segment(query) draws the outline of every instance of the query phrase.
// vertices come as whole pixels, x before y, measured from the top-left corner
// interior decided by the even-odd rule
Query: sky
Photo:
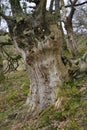
[[[8,28],[5,20],[3,18],[0,23],[0,29],[7,30],[8,32]],[[9,3],[8,5],[8,0],[0,0],[2,2],[4,2],[2,3],[6,6],[9,6],[10,7]],[[47,8],[49,8],[50,2],[52,0],[47,0]],[[35,4],[31,2],[31,3],[26,2],[28,3],[28,6],[35,6]],[[7,15],[9,15],[9,11],[11,14],[11,10],[7,9],[6,12]],[[26,0],[21,0],[21,5],[24,5],[22,3]],[[28,7],[27,12],[30,12],[30,9]],[[64,0],[66,1],[68,0]]]
[[[2,29],[8,31],[8,28],[5,20],[3,18],[0,23],[0,29]],[[8,0],[0,0],[5,6],[10,7],[9,2],[8,4]],[[11,13],[11,9],[10,11],[7,7],[6,11],[6,15],[10,15],[8,14]],[[35,4],[31,2],[32,3],[27,2],[28,6],[35,6]],[[50,2],[52,0],[47,0],[47,8],[49,8]],[[25,2],[25,0],[21,0],[21,4],[23,7],[23,2]],[[29,8],[27,8],[27,12],[30,12],[32,10]]]
[[[7,30],[8,31],[7,25],[5,21],[5,20],[2,19],[0,23],[0,29]],[[8,5],[8,0],[0,0],[1,1],[2,1],[4,5],[10,7],[9,3]],[[35,6],[35,4],[31,2],[32,3],[27,2],[28,6]],[[50,2],[52,0],[47,0],[47,8],[49,8]],[[6,12],[6,14],[9,15],[9,11],[11,14],[11,9],[10,11],[7,7]],[[32,10],[29,8],[27,8],[27,12],[30,12]],[[21,0],[21,5],[23,5],[23,2],[26,0]],[[77,0],[80,2],[84,2],[86,0]],[[68,0],[64,0],[65,4],[69,1]]]

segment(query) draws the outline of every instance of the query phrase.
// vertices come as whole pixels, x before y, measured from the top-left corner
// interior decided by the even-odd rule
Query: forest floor
[[[22,106],[25,102],[29,91],[29,82],[28,77],[26,73],[26,71],[21,71],[19,72],[14,72],[10,73],[8,77],[5,81],[3,85],[0,86],[0,130],[87,130],[87,76],[82,75],[76,79],[69,81],[71,82],[65,83],[64,83],[63,87],[61,87],[59,96],[63,98],[61,106],[61,108],[57,110],[57,109],[54,108],[54,106],[49,106],[46,110],[42,112],[38,118],[38,119],[31,120],[27,120],[26,122],[21,121],[21,119],[16,125],[16,115]]]
[[[23,121],[20,117],[18,121],[17,116],[18,112],[22,111],[23,105],[26,101],[27,96],[29,92],[29,81],[28,76],[26,71],[22,70],[23,71],[17,71],[6,74],[4,83],[0,85],[0,130],[87,130],[87,74],[84,74],[80,75],[76,78],[72,79],[69,81],[63,84],[64,85],[60,88],[59,97],[63,99],[62,100],[61,105],[59,109],[55,109],[54,105],[50,106],[46,109],[39,115],[37,119],[31,119],[24,121]],[[82,37],[81,42],[79,47],[80,53],[79,57],[84,54],[87,50],[87,38],[85,39],[83,38]],[[82,39],[83,39],[85,40],[82,41]]]
[[[25,103],[27,95],[29,92],[29,82],[28,75],[27,77],[26,71],[21,71],[19,72],[12,72],[7,74],[6,77],[6,78],[3,84],[1,85],[0,86],[0,130],[10,130],[9,126],[11,126],[12,125],[14,120],[15,114],[20,107]]]

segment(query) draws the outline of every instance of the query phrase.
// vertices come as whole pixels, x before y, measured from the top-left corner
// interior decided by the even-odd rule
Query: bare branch
[[[10,3],[13,16],[15,17],[23,13],[22,9],[20,5],[20,0],[9,0]]]
[[[51,0],[49,10],[51,14],[53,10],[53,6],[54,0]]]
[[[87,4],[87,1],[77,4],[73,5],[76,7],[76,6],[80,6],[86,4]],[[70,5],[72,4],[64,6],[67,8],[72,6]]]
[[[75,7],[75,5],[78,0],[74,0],[71,5],[71,9],[70,13],[68,17],[72,20],[75,10],[74,5]]]

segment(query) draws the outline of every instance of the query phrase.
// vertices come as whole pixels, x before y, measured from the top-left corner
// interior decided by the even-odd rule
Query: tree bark
[[[26,16],[19,20],[15,19],[16,12],[13,10],[12,10],[14,15],[13,16],[16,21],[17,22],[14,21],[12,22],[14,26],[11,29],[10,33],[12,41],[13,41],[16,48],[22,55],[22,56],[24,59],[29,75],[30,83],[30,88],[29,90],[30,92],[27,99],[25,106],[27,106],[27,111],[28,111],[33,114],[35,113],[36,115],[43,111],[46,107],[54,103],[56,99],[58,96],[58,91],[59,87],[65,79],[66,75],[67,75],[67,71],[63,63],[62,64],[61,53],[61,49],[62,37],[60,27],[57,23],[55,19],[55,16],[47,11],[46,10],[46,0],[42,0],[36,9],[33,15],[31,14],[27,16]],[[11,7],[15,9],[16,3],[14,5],[12,1]],[[8,21],[7,21],[8,25],[13,25]],[[4,18],[7,19],[7,17]],[[11,27],[9,26],[8,26],[9,28]]]
[[[1,85],[4,81],[5,77],[3,71],[3,61],[2,57],[1,46],[0,49],[0,83]]]
[[[56,24],[53,24],[49,27],[51,32],[48,36],[45,36],[45,39],[41,41],[37,41],[37,45],[38,46],[34,45],[31,52],[28,51],[28,53],[24,52],[25,56],[26,54],[25,62],[26,62],[29,75],[30,83],[30,92],[27,99],[26,104],[27,107],[28,105],[28,110],[33,113],[38,114],[48,106],[55,102],[58,92],[59,87],[58,86],[62,85],[63,80],[64,81],[67,74],[67,71],[63,63],[62,64],[61,55],[61,39],[62,41],[61,32],[59,28],[58,28]],[[21,51],[20,49],[17,45],[19,44],[16,44],[16,48],[20,50],[21,53]],[[52,35],[54,34],[54,40],[52,36]],[[17,42],[17,39],[14,40]]]
[[[73,32],[72,22],[68,16],[67,19],[65,23],[65,28],[67,32],[67,35],[70,49],[72,56],[75,57],[78,53],[77,47],[76,43],[74,39]]]
[[[16,17],[22,13],[22,9],[20,5],[20,0],[9,0],[9,1],[11,5],[12,14],[15,18]]]
[[[61,10],[62,8],[62,13],[61,17],[64,23],[66,31],[67,31],[68,40],[70,49],[72,56],[73,57],[75,57],[78,53],[77,46],[73,36],[73,31],[72,20],[75,10],[75,8],[74,7],[77,1],[78,0],[73,0],[75,1],[71,2],[71,8],[70,12],[68,16],[66,16],[66,9],[64,4],[64,0],[61,0],[62,7]]]

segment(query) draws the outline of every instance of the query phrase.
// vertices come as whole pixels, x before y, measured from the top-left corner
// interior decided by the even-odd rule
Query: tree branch
[[[75,7],[75,5],[78,0],[74,0],[71,4],[71,10],[69,16],[68,15],[69,19],[73,20],[72,19],[75,11],[74,5]]]
[[[59,6],[60,0],[58,1],[59,0],[55,0],[55,18],[57,21],[60,17],[60,7]]]
[[[46,4],[47,0],[41,0],[37,8],[36,9],[35,14],[36,20],[36,24],[37,22],[43,26],[46,24],[44,24],[45,22],[45,18],[46,8]]]
[[[76,7],[76,6],[80,6],[86,4],[87,4],[87,1],[77,4],[73,5]],[[64,6],[67,8],[72,6],[70,5],[72,4]]]
[[[13,16],[16,17],[21,14],[23,13],[22,9],[20,5],[20,0],[9,0],[10,3]]]
[[[51,14],[53,10],[53,6],[54,0],[51,0],[49,10]]]

